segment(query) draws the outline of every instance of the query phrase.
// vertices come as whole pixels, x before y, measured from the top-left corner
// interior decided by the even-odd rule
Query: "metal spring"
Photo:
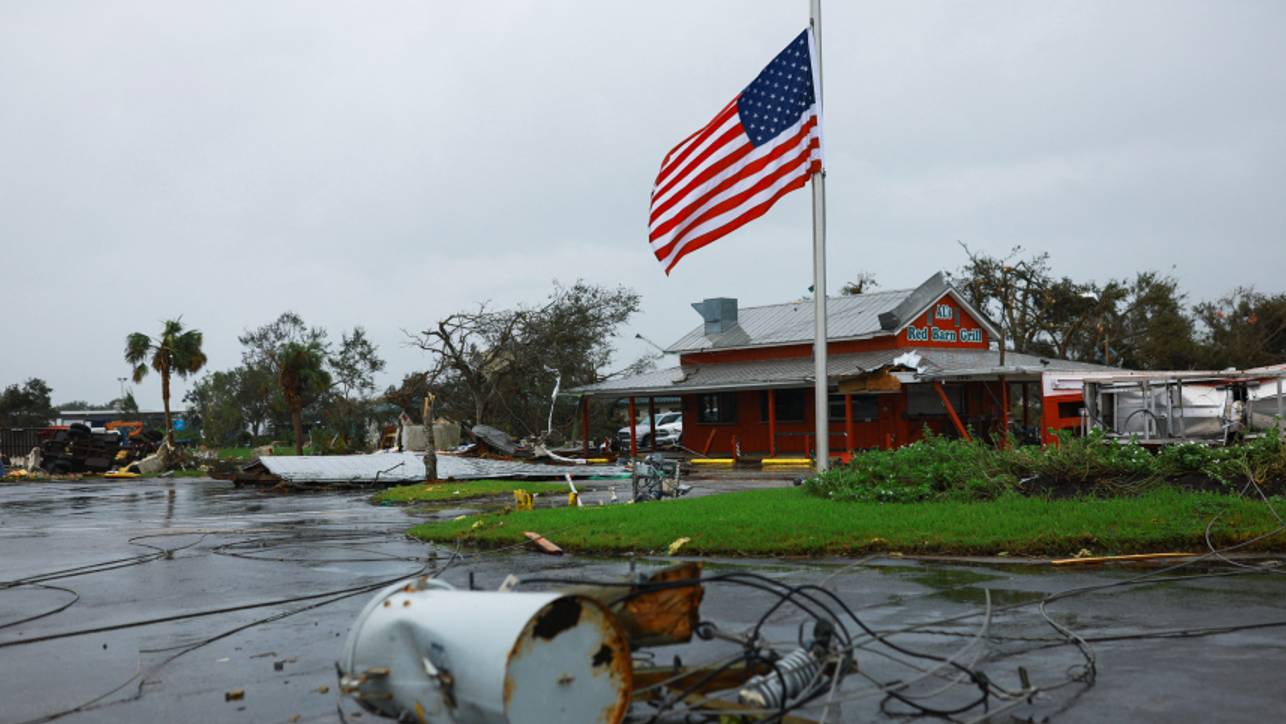
[[[769,673],[755,676],[738,692],[739,701],[743,704],[763,709],[779,709],[784,701],[799,695],[818,675],[823,665],[822,661],[812,655],[808,649],[799,648],[779,660],[776,665],[777,670]]]

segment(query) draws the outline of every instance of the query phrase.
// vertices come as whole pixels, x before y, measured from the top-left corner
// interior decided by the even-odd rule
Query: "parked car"
[[[656,443],[658,447],[671,447],[681,442],[683,425],[681,411],[660,413],[656,417]],[[635,432],[638,448],[651,448],[653,433],[648,416],[644,416],[642,420],[636,424]],[[618,439],[623,450],[629,450],[630,432],[629,426],[624,426],[618,432]]]

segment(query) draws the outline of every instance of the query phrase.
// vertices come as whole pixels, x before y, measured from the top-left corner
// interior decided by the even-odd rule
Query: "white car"
[[[656,443],[658,447],[671,447],[681,442],[683,425],[681,412],[675,411],[656,414],[657,429],[656,436]],[[649,418],[645,415],[641,421],[636,424],[635,431],[638,449],[650,449],[652,445],[652,431]],[[618,436],[622,449],[628,449],[630,440],[630,429],[628,425],[618,430]]]

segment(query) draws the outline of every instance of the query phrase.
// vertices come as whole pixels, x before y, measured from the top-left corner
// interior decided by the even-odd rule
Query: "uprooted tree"
[[[496,309],[483,302],[475,310],[453,313],[417,334],[408,333],[411,343],[433,356],[426,378],[436,398],[434,408],[457,420],[489,424],[519,435],[535,435],[546,431],[551,408],[551,395],[558,380],[563,389],[605,380],[614,353],[613,340],[618,330],[639,308],[639,294],[625,287],[610,288],[578,281],[569,288],[556,283],[548,298],[539,306]],[[569,402],[554,406],[554,429],[565,434],[574,427],[575,407]],[[392,400],[408,396],[391,389],[385,398]]]

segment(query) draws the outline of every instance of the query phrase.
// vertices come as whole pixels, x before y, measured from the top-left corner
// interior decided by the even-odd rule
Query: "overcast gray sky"
[[[646,246],[649,187],[663,153],[726,103],[807,23],[807,0],[596,2],[14,2],[0,2],[0,266],[8,309],[0,318],[0,385],[38,375],[52,383],[56,401],[115,397],[125,335],[177,315],[204,332],[211,370],[239,362],[238,333],[291,309],[332,331],[364,324],[390,363],[382,385],[427,364],[400,333],[480,300],[535,303],[556,280],[627,284],[642,292],[644,311],[630,328],[667,345],[699,320],[687,303],[708,296],[736,296],[746,305],[797,299],[811,283],[808,193],[788,195],[768,216],[684,260],[667,279]],[[957,239],[995,253],[1017,244],[1050,253],[1057,272],[1099,280],[1151,267],[1175,273],[1194,299],[1216,297],[1237,284],[1283,291],[1286,166],[1286,4],[1277,0],[1003,2],[829,0],[823,30],[831,291],[859,270],[874,271],[884,289],[910,286],[963,262]],[[159,407],[159,383],[151,377],[135,392],[145,407]],[[638,341],[623,339],[622,358],[646,351]]]

